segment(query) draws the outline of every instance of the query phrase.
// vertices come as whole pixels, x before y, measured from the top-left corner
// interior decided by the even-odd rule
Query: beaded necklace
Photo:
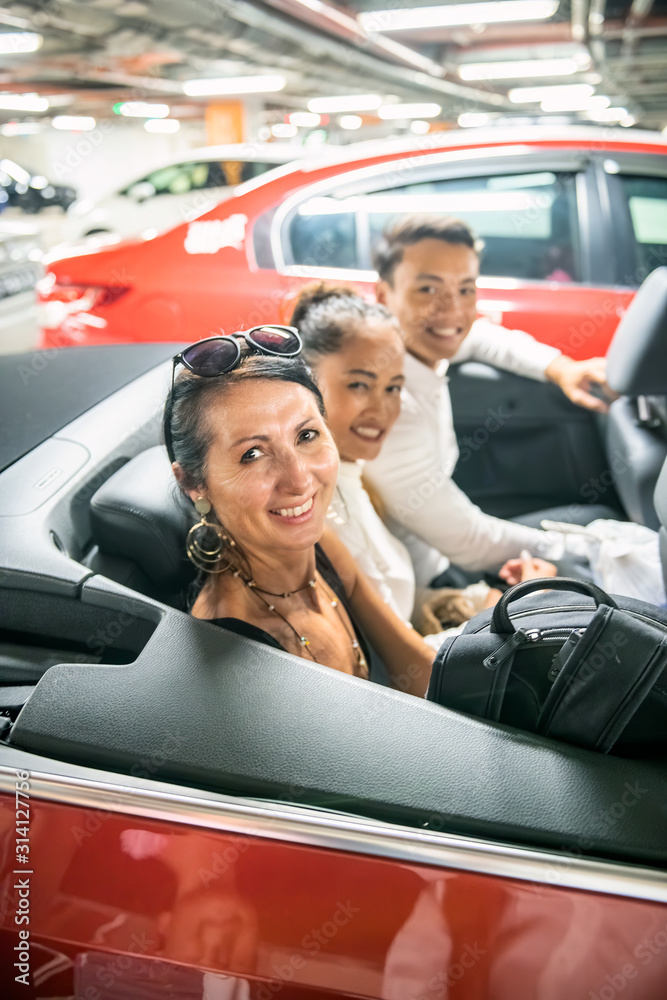
[[[323,580],[319,583],[316,578],[310,580],[306,585],[291,592],[273,593],[258,587],[254,579],[244,577],[238,569],[233,571],[233,576],[238,578],[259,598],[269,611],[278,616],[291,630],[301,645],[315,662],[320,663],[310,647],[311,643],[307,636],[301,634],[277,608],[261,595],[266,594],[273,597],[288,598],[306,589],[320,587],[336,612],[349,636],[356,660],[358,670],[361,676],[368,677],[368,665],[356,635],[343,617],[340,610],[339,601],[334,592],[330,590]]]

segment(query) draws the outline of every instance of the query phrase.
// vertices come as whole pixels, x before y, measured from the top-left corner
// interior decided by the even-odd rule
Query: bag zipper
[[[498,649],[484,659],[483,664],[487,669],[495,670],[509,658],[513,656],[518,648],[527,643],[538,643],[542,645],[549,645],[566,642],[573,633],[584,634],[585,628],[559,627],[547,629],[528,629],[520,628]]]
[[[509,615],[510,620],[538,614],[543,614],[551,612],[557,612],[582,610],[582,605],[574,606],[562,606],[550,608],[534,609]],[[621,608],[620,610],[633,617],[644,622],[657,627],[667,632],[667,626],[659,621],[637,612]]]

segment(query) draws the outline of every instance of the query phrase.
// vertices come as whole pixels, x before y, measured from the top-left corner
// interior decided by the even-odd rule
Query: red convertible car
[[[201,217],[148,241],[128,243],[52,261],[40,286],[42,347],[111,344],[130,341],[196,340],[217,333],[285,319],[290,299],[302,284],[318,277],[353,282],[371,293],[374,278],[370,250],[389,218],[410,212],[436,212],[465,218],[484,242],[479,287],[479,312],[502,325],[524,329],[576,358],[604,355],[622,313],[647,274],[667,261],[667,232],[664,222],[667,199],[667,144],[661,134],[614,128],[573,127],[567,129],[513,128],[432,133],[414,142],[376,145],[318,165],[312,161],[282,168],[238,188],[234,196]]]
[[[355,997],[376,1000],[664,1000],[667,974],[667,774],[665,760],[607,756],[477,719],[284,653],[184,614],[178,596],[191,578],[183,543],[188,525],[159,436],[160,416],[176,345],[164,343],[47,351],[0,361],[0,933],[1,997],[49,1000],[341,1000]],[[517,503],[550,503],[584,502],[584,486],[612,493],[620,466],[606,454],[595,415],[571,405],[556,388],[475,365],[464,365],[452,378],[455,419],[479,424],[489,405],[502,405],[511,414],[465,472],[478,497],[516,511]],[[665,389],[654,364],[637,368],[650,393]],[[505,456],[502,485],[489,490],[489,473]],[[663,473],[660,518],[667,525],[667,473]],[[666,308],[651,313],[663,342]],[[525,479],[532,454],[544,473]]]

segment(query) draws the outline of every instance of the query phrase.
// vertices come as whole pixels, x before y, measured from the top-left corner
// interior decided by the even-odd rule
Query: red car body
[[[649,177],[664,185],[667,145],[660,136],[621,129],[570,129],[557,133],[542,129],[428,135],[418,146],[379,149],[321,165],[296,164],[239,187],[237,194],[194,222],[186,223],[150,241],[129,243],[52,261],[38,290],[42,307],[42,347],[168,340],[191,341],[265,322],[286,321],[293,296],[305,282],[325,278],[354,283],[372,295],[369,241],[373,223],[362,222],[364,197],[409,192],[402,208],[411,208],[411,192],[455,181],[458,187],[444,202],[452,212],[462,202],[459,189],[491,176],[498,190],[484,191],[484,196],[510,205],[512,177],[529,176],[538,194],[522,191],[510,236],[542,235],[540,226],[570,226],[567,246],[527,238],[515,243],[522,253],[520,268],[529,273],[535,248],[544,245],[554,262],[541,268],[549,273],[538,279],[517,276],[509,262],[503,275],[483,274],[479,284],[479,312],[508,327],[520,328],[578,358],[604,355],[619,319],[647,272],[665,261],[660,237],[641,235],[624,182]],[[350,191],[350,218],[355,215],[354,259],[340,266],[341,239],[325,235],[294,263],[291,221],[312,197],[334,214]],[[547,223],[541,216],[539,184],[550,185],[551,206],[560,195],[563,209]],[[643,221],[650,213],[651,200],[643,199]],[[436,205],[427,193],[416,205]],[[576,270],[568,258],[577,255]]]
[[[272,1000],[342,1000],[347,997],[429,1000],[446,997],[473,1000],[608,1000],[620,994],[628,1000],[662,1000],[667,979],[667,905],[654,901],[666,892],[656,873],[533,851],[502,852],[464,838],[449,838],[449,865],[442,867],[444,845],[431,835],[405,831],[379,833],[363,820],[344,821],[315,814],[311,823],[246,808],[242,800],[216,813],[181,790],[181,801],[159,790],[144,796],[97,783],[30,775],[30,864],[19,865],[15,848],[16,803],[11,788],[24,773],[1,769],[0,817],[4,846],[0,878],[0,961],[4,999],[74,997],[78,1000]],[[373,834],[364,844],[363,827]]]

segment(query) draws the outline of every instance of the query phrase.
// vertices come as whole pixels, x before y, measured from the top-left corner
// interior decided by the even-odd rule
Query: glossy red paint
[[[29,869],[14,863],[15,802],[4,795],[0,799],[0,828],[3,842],[0,903],[0,963],[4,1000],[73,997],[77,1000],[149,1000],[173,996],[183,1000],[253,1000],[357,997],[414,1000],[461,997],[467,1000],[613,1000],[663,1000],[667,971],[667,905],[558,888],[559,867],[568,862],[554,858],[553,884],[535,884],[149,820],[121,814],[32,800]],[[30,929],[30,986],[16,983],[14,962],[20,961],[18,930]],[[15,924],[21,883],[29,885],[29,923]]]
[[[278,208],[290,195],[311,185],[366,167],[394,162],[415,165],[433,154],[453,149],[452,142],[427,136],[431,140],[415,150],[374,155],[312,169],[301,167],[264,182],[221,203],[197,222],[217,222],[245,234],[245,240],[212,252],[186,252],[190,224],[186,223],[150,241],[125,243],[103,250],[53,261],[39,291],[42,305],[41,347],[170,340],[193,341],[217,333],[285,319],[286,299],[313,277],[305,267],[295,276],[256,266],[252,235],[256,222]],[[486,279],[479,291],[480,311],[507,326],[525,329],[544,342],[563,347],[571,356],[583,358],[605,353],[619,317],[633,295],[628,288],[599,288],[582,285]],[[603,129],[599,139],[534,140],[526,144],[533,150],[568,150],[665,155],[667,145],[608,139]],[[468,150],[497,149],[500,156],[510,142],[479,141],[467,136],[454,140]],[[63,288],[81,286],[81,298],[63,303]],[[372,285],[357,282],[365,292],[372,295]]]

